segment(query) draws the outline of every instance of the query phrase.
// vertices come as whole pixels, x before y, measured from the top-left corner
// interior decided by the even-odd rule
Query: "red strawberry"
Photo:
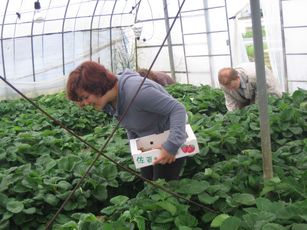
[[[193,145],[189,145],[187,149],[188,153],[190,153],[194,152],[195,148],[195,146]]]
[[[181,147],[181,150],[185,153],[189,152],[188,151],[189,146],[185,145]]]

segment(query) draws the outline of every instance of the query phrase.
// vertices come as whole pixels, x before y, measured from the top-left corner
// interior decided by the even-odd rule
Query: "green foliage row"
[[[72,230],[77,229],[194,229],[285,229],[298,230],[307,228],[307,107],[307,92],[299,89],[291,95],[284,94],[282,99],[269,98],[269,109],[274,171],[274,179],[263,182],[262,173],[262,162],[258,107],[254,105],[232,112],[227,112],[224,103],[224,97],[222,91],[205,86],[198,86],[175,84],[166,89],[187,107],[190,123],[197,137],[201,152],[187,160],[181,180],[169,182],[157,181],[158,184],[206,207],[205,208],[186,202],[150,185],[144,185],[140,179],[123,170],[101,156],[94,165],[88,176],[53,224],[52,229]],[[0,101],[0,229],[44,229],[46,224],[52,217],[93,161],[97,153],[48,119],[25,101],[21,99],[12,101]],[[81,110],[72,103],[67,101],[64,94],[37,97],[34,101],[64,125],[77,133],[86,141],[98,149],[103,145],[115,126],[114,120],[105,114],[88,108]],[[119,128],[104,153],[115,161],[127,167],[135,169],[130,154],[125,131]]]

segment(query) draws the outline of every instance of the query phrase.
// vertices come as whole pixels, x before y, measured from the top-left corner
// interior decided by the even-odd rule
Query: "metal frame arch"
[[[75,20],[74,21],[73,38],[74,36],[73,43],[73,47],[75,47],[76,43],[76,38],[75,34],[76,30],[76,20],[80,10],[81,6],[81,5],[80,3],[76,14],[74,17]],[[73,49],[73,60],[75,60],[75,49]]]
[[[112,22],[113,16],[117,2],[117,0],[115,0],[115,3],[114,3],[110,18],[109,27],[109,31],[110,31],[109,35],[110,49],[110,55],[111,65],[111,69],[112,73],[114,71],[113,56],[113,50],[112,35]]]
[[[16,18],[15,23],[13,37],[13,57],[14,63],[15,65],[16,53],[16,47],[15,43],[16,31],[16,27],[18,18]],[[19,8],[19,12],[21,8],[23,3],[23,0],[21,0],[20,6]]]
[[[138,52],[137,45],[137,38],[135,38],[135,64],[137,69],[139,68],[138,63],[138,54],[137,50]],[[140,4],[142,0],[139,0],[137,4],[135,6],[135,13],[134,24],[137,23],[137,18]]]
[[[99,12],[99,14],[98,18],[99,16],[98,21],[98,28],[100,28],[100,21],[102,17]],[[103,1],[103,6],[102,4],[101,8],[102,10],[104,6],[106,2],[107,1]],[[100,38],[99,40],[100,37],[98,32],[98,39],[97,37],[98,41],[98,44],[100,44]]]
[[[65,12],[63,17],[62,28],[61,37],[62,35],[62,61],[63,75],[65,75],[65,53],[64,44],[65,46],[64,41],[64,29],[66,18],[67,12],[70,2],[70,0],[68,0],[68,3],[67,1]]]
[[[9,0],[7,0],[5,11],[3,17],[1,32],[1,49],[2,57],[3,73],[4,79],[6,79],[5,63],[4,58],[4,54],[3,39],[3,33],[5,24],[5,20],[8,6],[9,4]]]
[[[44,42],[45,28],[45,19],[43,23],[42,36],[42,56],[44,56]],[[50,9],[51,1],[53,0],[49,0],[49,4],[47,10],[46,11],[46,15],[45,16],[47,17],[49,9]]]
[[[92,42],[93,44],[92,39],[93,35],[92,37],[93,28],[92,30],[93,24],[93,22],[95,15],[99,0],[96,0],[96,2],[93,13],[92,14],[90,28],[90,59],[92,62],[92,51],[93,53],[92,48],[93,50],[92,46]]]

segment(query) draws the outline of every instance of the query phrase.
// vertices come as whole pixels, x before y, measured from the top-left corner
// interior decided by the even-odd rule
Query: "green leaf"
[[[268,223],[264,225],[263,226],[261,229],[262,230],[286,230],[289,228],[286,228],[281,225],[274,223]]]
[[[269,200],[265,198],[257,198],[256,201],[256,205],[259,210],[264,211],[271,213],[273,213],[277,215],[279,219],[288,219],[295,218],[297,215],[297,211],[295,208],[294,211],[291,207],[291,206],[286,207],[284,203],[280,202],[272,202]]]
[[[145,225],[145,221],[144,217],[140,216],[138,216],[132,219],[136,222],[138,229],[139,230],[146,230]]]
[[[0,150],[0,161],[4,160],[5,159],[6,159],[7,155],[6,151],[5,153],[3,149],[3,151],[1,154],[1,148]]]
[[[114,211],[118,209],[116,206],[109,206],[105,208],[100,211],[102,214],[111,215]]]
[[[169,202],[165,201],[161,201],[156,203],[157,205],[170,213],[172,214],[170,215],[175,215],[177,210],[176,207],[176,206]]]
[[[55,195],[51,194],[47,194],[44,198],[44,201],[52,206],[56,206],[58,204],[59,200]]]
[[[12,175],[3,175],[0,185],[0,192],[2,192],[8,189],[8,188],[11,183],[10,178],[11,180]]]
[[[7,210],[13,213],[20,213],[24,208],[24,204],[22,202],[12,199],[8,201],[6,205]]]
[[[0,224],[3,220],[4,221],[9,219],[15,214],[9,211],[5,211],[2,215],[2,220],[1,218]],[[1,227],[0,229],[2,229]]]
[[[228,218],[222,223],[222,224],[220,228],[220,230],[238,230],[241,224],[241,220],[238,217],[232,216]]]
[[[234,145],[237,144],[237,139],[235,137],[229,136],[228,136],[225,141],[230,144]]]
[[[128,197],[122,195],[118,195],[120,196],[113,197],[110,201],[112,204],[120,206],[124,205],[129,199]]]
[[[293,101],[294,102],[298,104],[302,102],[306,99],[306,91],[302,90],[304,89],[300,89],[295,91],[294,91],[292,95]]]
[[[26,176],[25,176],[21,183],[22,183],[22,185],[28,188],[32,189],[36,189],[38,185],[42,184],[42,179],[40,175],[36,171],[32,171]]]
[[[50,159],[50,160],[46,165],[44,168],[47,172],[48,171],[57,165],[56,161],[52,159]]]
[[[0,229],[6,230],[4,229],[10,229],[10,221],[6,220],[7,221],[1,221],[0,224]]]
[[[275,142],[279,144],[280,145],[284,145],[289,141],[285,138],[281,139],[275,139]]]
[[[71,189],[72,187],[72,186],[69,182],[65,181],[60,181],[57,183],[57,187],[61,188],[63,191],[66,191]]]
[[[213,174],[213,170],[210,168],[206,168],[205,171],[204,175],[209,176],[211,176]]]
[[[303,129],[300,127],[290,127],[289,129],[293,134],[298,135],[303,133]]]
[[[265,198],[260,197],[256,199],[256,205],[259,210],[263,211],[267,211],[269,206],[271,205],[271,201]]]
[[[76,165],[73,172],[74,176],[78,177],[82,177],[85,173],[88,167],[83,163],[80,163],[76,164]]]
[[[30,190],[32,189],[25,186],[21,183],[17,182],[13,188],[13,191],[17,193],[24,193],[32,191]]]
[[[102,184],[98,184],[95,189],[94,189],[92,193],[93,195],[97,200],[102,201],[106,200],[108,198],[108,194],[106,186]]]
[[[212,221],[216,216],[216,215],[210,212],[205,213],[202,217],[202,220],[205,224],[206,223],[212,222]]]
[[[280,119],[281,123],[288,123],[285,121],[291,121],[293,119],[294,115],[294,109],[292,108],[288,108],[280,112]]]
[[[69,211],[71,211],[77,209],[79,204],[80,200],[76,201],[77,200],[69,200],[65,206],[64,205],[64,210]]]
[[[204,191],[209,187],[209,183],[205,181],[201,181],[190,179],[184,178],[186,179],[179,180],[176,188],[175,188],[178,193],[187,194],[192,194],[190,195],[197,194],[198,194]]]
[[[32,208],[24,209],[23,211],[24,213],[29,214],[34,214],[36,212],[36,208],[34,207],[30,207]]]
[[[25,153],[30,153],[32,150],[31,145],[23,143],[18,143],[16,147],[17,147],[17,152],[24,154]]]
[[[199,193],[198,198],[202,203],[207,204],[212,204],[217,200],[219,199],[219,196],[211,196],[207,193],[205,192],[200,194]]]
[[[300,103],[300,109],[303,110],[307,111],[307,101]]]
[[[250,194],[245,193],[237,194],[239,193],[232,195],[232,200],[237,203],[250,206],[250,205],[254,205],[255,203],[255,198],[254,196]]]
[[[178,226],[178,230],[193,230],[193,228],[185,226]]]
[[[291,230],[306,230],[307,228],[307,224],[293,224]]]
[[[115,165],[108,163],[106,165],[105,163],[101,169],[101,174],[102,172],[101,176],[107,179],[107,181],[111,181],[114,180],[117,176],[117,167]]]
[[[209,194],[210,193],[211,194],[216,193],[223,192],[227,193],[231,188],[227,183],[222,184],[210,185],[207,190]]]
[[[59,229],[64,230],[73,230],[78,229],[78,225],[77,223],[73,221],[70,221],[62,225],[61,226]]]
[[[159,213],[156,217],[154,221],[155,223],[164,224],[171,222],[173,222],[174,218],[169,212],[163,211]]]
[[[274,177],[270,179],[269,182],[270,183],[271,182],[275,184],[277,184],[281,182],[281,181],[279,177]]]
[[[196,227],[198,223],[198,220],[193,216],[188,213],[187,213],[183,215],[180,215],[175,219],[175,223],[178,228],[180,228],[180,226],[192,227]]]
[[[248,227],[248,229],[254,229],[256,224],[260,224],[262,225],[266,223],[273,222],[275,221],[276,217],[276,215],[275,214],[263,211],[260,212],[258,211],[254,213],[250,213],[243,216],[244,221]]]
[[[90,213],[88,214],[81,214],[80,219],[82,221],[91,222],[97,220],[96,216],[94,214]]]
[[[2,207],[6,207],[7,202],[8,198],[7,195],[6,195],[2,193],[0,193],[0,206]]]
[[[119,176],[122,181],[125,182],[132,182],[135,178],[135,176],[130,173],[125,171],[121,171],[120,173],[119,171]]]
[[[225,214],[221,214],[217,216],[216,216],[211,223],[211,225],[210,226],[214,228],[216,228],[220,227],[225,220],[230,217],[229,215]]]
[[[86,215],[82,215],[80,220],[78,224],[78,229],[83,230],[90,230],[103,229],[102,226],[102,222],[98,221],[96,217],[92,214],[84,214]]]
[[[250,125],[250,129],[254,131],[259,131],[260,130],[259,125],[259,123],[252,122],[248,125]]]
[[[81,159],[75,156],[71,155],[70,156],[66,156],[59,159],[58,162],[58,167],[63,170],[68,172],[72,172],[75,166]]]

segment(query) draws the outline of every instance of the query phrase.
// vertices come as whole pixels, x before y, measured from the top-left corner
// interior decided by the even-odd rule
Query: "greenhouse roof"
[[[3,0],[0,9],[0,20],[1,57],[0,72],[2,76],[16,83],[25,84],[32,82],[36,84],[52,79],[61,78],[66,75],[77,65],[86,60],[94,60],[100,62],[113,71],[117,72],[124,68],[148,68],[152,63],[159,48],[163,47],[161,53],[155,62],[154,69],[168,73],[180,83],[188,83],[197,85],[207,84],[218,88],[217,74],[219,69],[226,66],[236,66],[239,62],[254,61],[250,0],[145,0]],[[262,19],[262,27],[265,34],[264,40],[265,64],[270,67],[278,79],[284,91],[292,92],[298,88],[307,88],[306,71],[307,45],[305,41],[307,15],[304,11],[307,3],[305,0],[275,0],[271,1],[261,1]],[[175,21],[174,28],[170,30],[170,25]]]
[[[20,0],[15,0],[13,1],[7,1],[0,9],[0,19],[5,26],[3,30],[3,38],[19,37],[23,36],[62,32],[89,29],[94,29],[99,27],[124,26],[133,24],[134,19],[133,14],[133,9],[135,9],[135,1],[123,1],[105,0],[101,1],[85,0],[70,0],[66,1],[58,0],[41,1],[37,0],[30,1]],[[110,23],[112,16],[112,26]]]

